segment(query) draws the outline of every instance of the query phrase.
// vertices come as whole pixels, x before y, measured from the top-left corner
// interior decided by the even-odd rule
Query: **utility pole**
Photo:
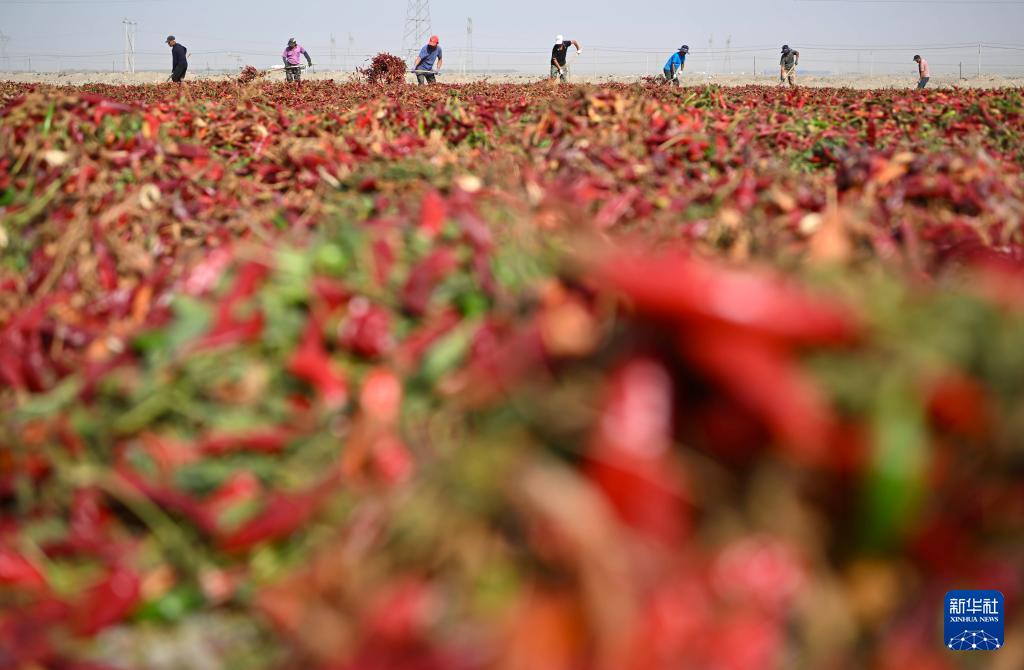
[[[713,35],[710,35],[708,39],[708,50],[709,60],[708,75],[713,74],[713,54],[712,50],[713,46]]]
[[[1,31],[0,32],[0,59],[2,59],[6,69],[10,69],[10,63],[7,51],[7,45],[11,38]]]
[[[348,36],[346,61],[348,67],[352,67],[354,69],[355,66],[353,58],[354,37],[352,33],[349,31]]]
[[[336,68],[336,40],[333,32],[330,36],[330,61],[332,69]]]
[[[731,74],[732,70],[731,57],[731,35],[726,38],[726,64],[725,66],[726,72]]]
[[[981,69],[982,47],[982,43],[979,42],[978,47],[977,73],[977,75],[980,79],[981,73]]]
[[[403,37],[403,49],[407,59],[411,59],[426,42],[431,30],[431,22],[429,0],[408,0]]]
[[[467,17],[466,34],[466,44],[464,57],[463,74],[473,70],[474,43],[473,38],[473,21],[472,17]]]

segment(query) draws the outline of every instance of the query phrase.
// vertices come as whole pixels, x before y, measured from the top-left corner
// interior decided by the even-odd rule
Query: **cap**
[[[290,45],[297,44],[297,40],[293,37],[291,38],[289,38],[288,43]]]
[[[556,35],[555,42],[556,44],[560,44],[564,42],[564,38],[562,35],[558,35],[557,37]]]
[[[921,59],[921,56],[919,55],[915,55],[913,58],[914,61],[917,61]]]
[[[689,46],[684,44],[679,49],[679,51],[684,52],[688,52],[689,50]]]
[[[166,42],[176,41],[176,40],[175,36],[171,35],[166,38]]]
[[[439,39],[437,35],[433,35],[428,39],[428,44],[432,46],[435,46],[439,44]]]
[[[789,51],[791,50],[789,45],[783,45],[782,47],[782,51],[785,52]]]

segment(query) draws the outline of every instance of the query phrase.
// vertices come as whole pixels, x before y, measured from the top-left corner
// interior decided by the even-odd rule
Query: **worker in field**
[[[928,62],[919,55],[915,55],[913,60],[918,64],[919,78],[917,86],[917,90],[925,89],[930,79],[930,72]]]
[[[175,36],[172,35],[167,37],[166,44],[171,47],[172,57],[172,73],[170,78],[172,82],[179,83],[184,80],[188,69],[187,54],[187,49],[184,45],[177,43]]]
[[[689,51],[689,46],[684,44],[669,58],[664,67],[663,72],[666,81],[675,86],[680,86],[680,77],[685,66],[686,57]]]
[[[577,55],[582,52],[580,45],[576,40],[565,40],[562,35],[558,35],[553,46],[550,64],[550,79],[554,80],[556,78],[565,83],[570,73],[570,69],[567,63],[568,48],[571,46],[575,47]]]
[[[439,45],[439,39],[437,35],[434,35],[429,38],[428,42],[420,51],[415,61],[413,69],[416,74],[418,85],[431,84],[436,83],[436,74],[440,72],[443,65],[443,51]]]
[[[796,69],[799,63],[799,52],[793,49],[788,45],[782,45],[782,54],[780,60],[780,82],[788,82],[790,86],[796,86]]]
[[[297,40],[294,37],[289,39],[286,48],[282,54],[282,58],[285,68],[286,78],[288,82],[300,82],[302,69],[301,64],[301,60],[304,55],[308,67],[312,67],[313,63],[310,55],[304,47],[298,44]]]

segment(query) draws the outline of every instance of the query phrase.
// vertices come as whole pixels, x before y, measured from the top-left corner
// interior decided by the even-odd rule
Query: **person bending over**
[[[780,82],[788,82],[790,86],[796,86],[796,69],[799,63],[799,52],[789,47],[789,45],[782,46],[782,54],[780,60]]]
[[[664,66],[663,73],[666,81],[675,86],[680,86],[680,82],[679,77],[684,69],[686,57],[689,51],[688,45],[682,45],[668,60]]]
[[[420,51],[417,57],[413,68],[416,73],[417,81],[419,85],[430,84],[436,83],[436,75],[441,69],[443,65],[443,52],[439,45],[439,36],[433,35],[429,39],[427,44]]]
[[[301,60],[304,55],[307,62],[308,67],[312,67],[313,65],[310,55],[306,49],[297,43],[296,38],[290,38],[282,55],[282,59],[285,67],[286,78],[288,82],[300,82],[302,69],[301,66]]]
[[[567,61],[568,47],[572,46],[576,48],[577,55],[582,52],[579,43],[575,40],[565,40],[563,36],[559,34],[556,38],[552,51],[550,66],[550,78],[553,80],[557,78],[562,82],[566,82],[569,75],[569,68]]]

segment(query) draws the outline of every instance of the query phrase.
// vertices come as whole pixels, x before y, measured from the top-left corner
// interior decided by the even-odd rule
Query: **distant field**
[[[33,82],[60,85],[79,85],[91,83],[119,84],[151,84],[167,82],[168,72],[141,72],[134,74],[103,72],[36,73],[16,72],[0,73],[0,81],[5,80],[23,83]],[[860,89],[891,88],[913,88],[916,84],[916,73],[912,66],[905,75],[833,75],[829,76],[801,75],[799,81],[800,85],[815,87],[850,87]],[[992,88],[1024,86],[1024,77],[1011,77],[995,75],[970,76],[962,80],[955,76],[938,74],[931,79],[930,87]],[[766,74],[755,76],[748,74],[727,75],[717,74],[711,75],[691,69],[683,78],[684,85],[693,86],[712,82],[727,86],[766,85],[778,85],[777,75]],[[543,74],[478,74],[462,75],[454,70],[443,74],[439,80],[444,83],[471,83],[483,81],[494,83],[528,83],[542,81],[546,78]],[[635,82],[640,76],[603,75],[580,71],[572,80],[579,83]],[[357,76],[350,71],[314,71],[305,75],[310,80],[334,80],[340,82],[353,80]],[[233,79],[231,74],[211,73],[198,70],[189,73],[188,82],[207,80],[222,81]],[[284,80],[284,73],[276,72],[271,75],[273,79]],[[659,76],[660,72],[652,71],[649,76]],[[409,83],[414,83],[414,79],[410,74]]]
[[[942,593],[967,583],[1002,590],[1008,603],[1021,602],[1024,411],[1024,97],[1016,88],[907,90],[912,77],[820,81],[796,90],[735,78],[674,89],[648,82],[576,86],[492,82],[385,88],[359,84],[208,81],[155,85],[161,74],[75,86],[94,75],[0,81],[0,668],[606,669],[957,668],[940,639]],[[1020,667],[1024,620],[1011,609],[1001,667]]]

